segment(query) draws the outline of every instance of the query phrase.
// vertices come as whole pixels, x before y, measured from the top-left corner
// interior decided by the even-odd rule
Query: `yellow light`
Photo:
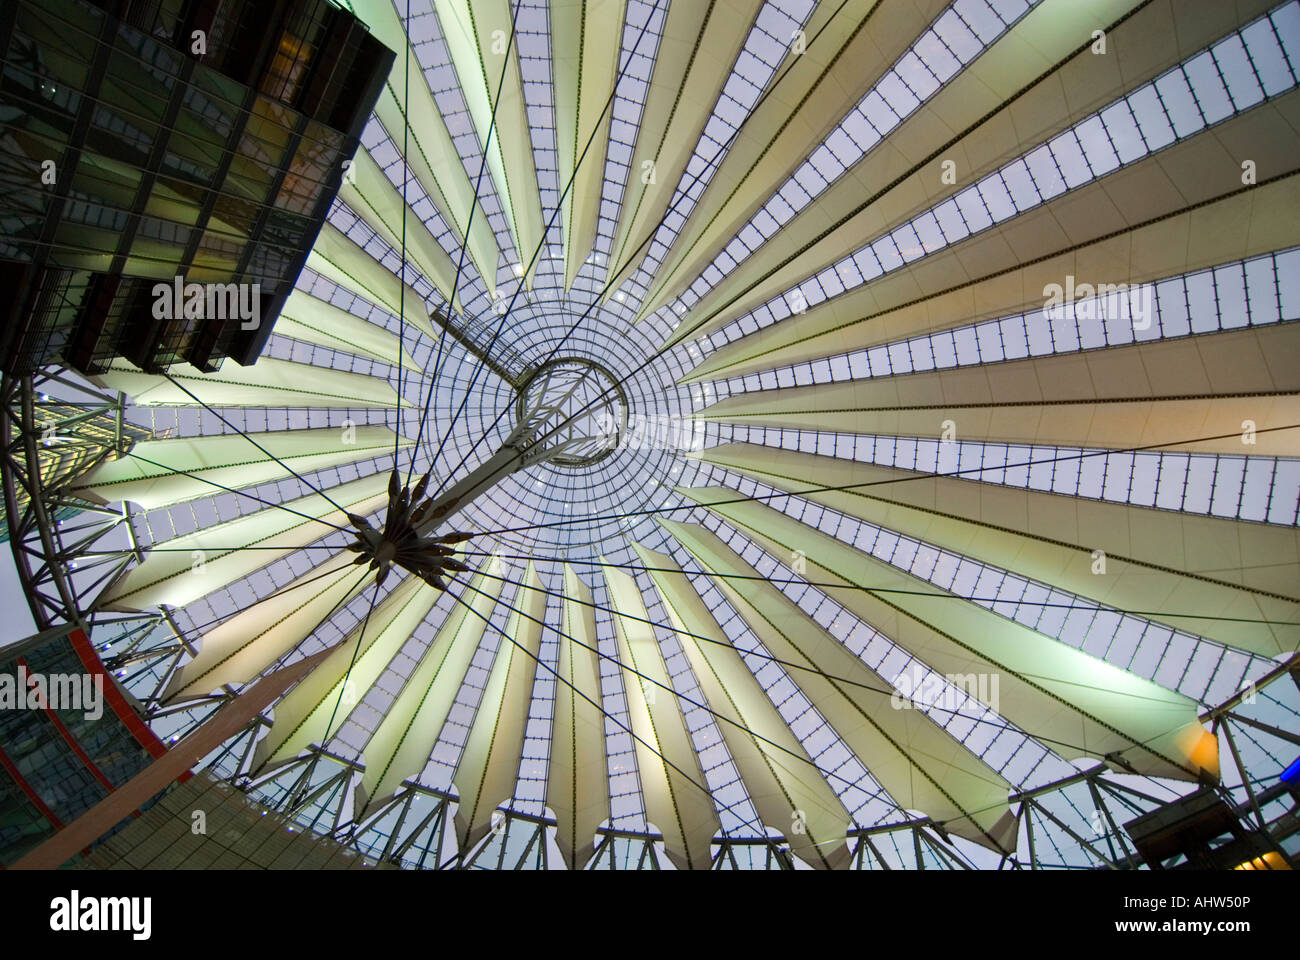
[[[1198,724],[1189,724],[1178,738],[1178,745],[1193,767],[1205,771],[1217,782],[1220,773],[1218,737]]]
[[[1291,866],[1276,852],[1269,852],[1264,855],[1242,863],[1233,869],[1237,870],[1292,870]]]

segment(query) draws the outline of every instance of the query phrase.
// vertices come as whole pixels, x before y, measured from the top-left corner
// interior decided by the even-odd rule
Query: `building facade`
[[[85,631],[74,625],[64,625],[0,650],[0,865],[11,864],[86,811],[166,752],[165,746],[140,718],[129,698],[102,665]]]
[[[257,357],[320,229],[394,56],[351,14],[324,0],[198,2],[194,0],[23,0],[0,9],[0,223],[0,278],[9,294],[0,328],[0,358],[7,373],[18,375],[61,361],[84,373],[102,372],[116,356],[152,372],[182,361],[211,372],[225,356],[247,365]]]

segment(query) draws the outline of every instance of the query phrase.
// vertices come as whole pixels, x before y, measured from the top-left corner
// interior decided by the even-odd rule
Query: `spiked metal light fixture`
[[[369,560],[371,569],[377,570],[376,583],[382,585],[393,565],[399,566],[440,590],[447,588],[441,573],[468,571],[468,566],[453,558],[452,545],[470,539],[474,534],[457,532],[436,536],[421,532],[421,526],[426,520],[433,524],[440,522],[454,506],[454,501],[436,505],[433,499],[424,497],[431,477],[426,472],[413,487],[400,484],[398,471],[394,469],[389,480],[389,500],[382,530],[376,530],[366,518],[349,512],[348,517],[356,531],[356,541],[346,549],[360,554],[353,563],[359,565]]]

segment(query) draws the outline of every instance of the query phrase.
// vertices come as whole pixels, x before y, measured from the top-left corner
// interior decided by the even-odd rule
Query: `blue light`
[[[1280,776],[1282,782],[1294,785],[1300,784],[1300,758],[1297,758],[1284,770]]]

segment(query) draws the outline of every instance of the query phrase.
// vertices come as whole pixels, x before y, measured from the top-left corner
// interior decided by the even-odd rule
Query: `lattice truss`
[[[1300,646],[1300,80],[1300,1],[1042,0],[605,0],[353,0],[349,5],[399,56],[325,227],[263,357],[253,366],[149,375],[120,362],[93,387],[128,397],[125,420],[153,434],[63,491],[128,517],[130,561],[79,599],[110,659],[164,738],[178,738],[267,672],[329,647],[332,655],[208,765],[309,826],[404,866],[676,868],[1123,866],[1137,863],[1119,823],[1206,782],[1271,823],[1278,773],[1295,758],[1299,697],[1288,667]],[[348,513],[382,519],[392,473],[442,491],[488,460],[512,435],[526,383],[551,364],[608,374],[620,419],[606,455],[532,462],[459,507],[448,523],[471,534],[446,592],[397,571],[382,584],[346,550]],[[604,380],[583,407],[611,403]]]

